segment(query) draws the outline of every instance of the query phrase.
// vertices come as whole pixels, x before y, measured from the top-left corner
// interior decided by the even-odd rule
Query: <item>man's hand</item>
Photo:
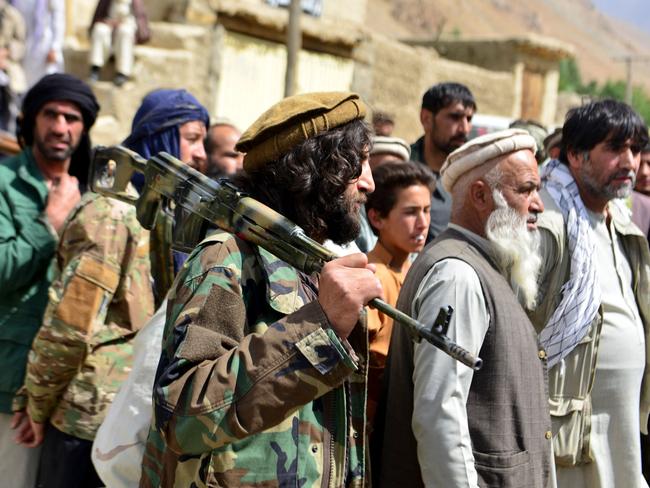
[[[33,441],[30,443],[24,443],[28,447],[36,447],[42,444],[44,437],[45,423],[40,423],[33,421],[31,417],[29,417],[29,421],[34,437]]]
[[[57,54],[56,50],[52,49],[50,49],[47,54],[46,59],[46,63],[51,64],[56,62],[57,60]]]
[[[18,444],[26,445],[34,440],[34,434],[32,430],[30,422],[25,410],[14,412],[10,425],[11,429],[15,430],[16,434],[13,440]]]
[[[329,262],[323,267],[320,277],[318,300],[326,315],[332,327],[339,337],[345,339],[352,331],[364,306],[373,298],[382,297],[382,290],[381,285],[374,273],[374,265],[368,263],[367,258],[364,254],[358,253],[339,258]]]
[[[78,180],[73,176],[65,174],[57,181],[50,184],[50,189],[46,211],[48,219],[56,231],[59,232],[66,218],[69,213],[79,201],[81,197],[78,184]]]

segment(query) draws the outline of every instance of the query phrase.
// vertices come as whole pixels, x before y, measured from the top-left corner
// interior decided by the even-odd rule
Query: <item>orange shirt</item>
[[[393,319],[374,308],[368,307],[368,313],[367,317],[369,336],[369,360],[367,417],[369,425],[371,425],[380,395],[383,370],[388,352],[393,324]],[[396,305],[399,293],[410,265],[408,258],[402,266],[401,270],[397,271],[389,267],[392,257],[388,250],[382,246],[378,241],[374,248],[367,254],[369,262],[376,264],[376,275],[382,285],[385,301],[392,306]]]

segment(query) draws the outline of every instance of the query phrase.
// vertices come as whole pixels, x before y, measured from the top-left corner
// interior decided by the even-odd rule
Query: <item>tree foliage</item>
[[[560,75],[559,86],[559,90],[565,92],[572,92],[596,98],[611,98],[623,101],[625,100],[626,83],[624,80],[609,80],[599,85],[594,79],[587,83],[583,83],[579,68],[574,58],[569,58],[561,61],[559,71]],[[642,87],[638,86],[634,86],[632,90],[632,99],[631,104],[636,111],[641,115],[647,124],[650,123],[650,98]]]

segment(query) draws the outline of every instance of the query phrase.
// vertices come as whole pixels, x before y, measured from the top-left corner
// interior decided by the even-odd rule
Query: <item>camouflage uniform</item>
[[[36,423],[49,421],[62,432],[83,439],[92,440],[104,417],[107,408],[129,371],[132,358],[132,340],[136,331],[146,323],[153,311],[153,298],[150,280],[148,233],[136,222],[135,207],[88,192],[69,216],[62,234],[56,257],[59,275],[50,288],[49,301],[42,326],[34,341],[29,356],[26,380],[29,414]]]
[[[365,419],[367,336],[365,320],[358,324],[347,341],[341,341],[331,328],[317,300],[317,288],[314,281],[269,253],[219,230],[198,246],[189,258],[170,292],[163,350],[154,388],[154,423],[149,435],[144,459],[141,486],[199,486],[273,487],[278,486],[325,487],[366,486]]]

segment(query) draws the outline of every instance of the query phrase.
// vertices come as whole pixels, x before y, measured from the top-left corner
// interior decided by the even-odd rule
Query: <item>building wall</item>
[[[231,119],[242,129],[248,127],[264,110],[284,97],[284,80],[286,64],[286,50],[284,45],[255,38],[250,36],[226,31],[218,48],[222,53],[220,68],[219,82],[216,88],[215,103],[211,110],[212,114]],[[303,50],[299,53],[297,80],[297,92],[326,91],[347,91],[351,88],[354,65],[352,60],[326,54]]]
[[[284,76],[286,59],[284,45],[256,33],[254,25],[249,33],[243,34],[219,23],[210,22],[186,19],[182,22],[160,22],[160,17],[218,9],[228,9],[231,20],[234,11],[240,12],[243,4],[257,6],[255,13],[272,10],[276,21],[278,11],[265,4],[264,0],[184,0],[177,2],[162,0],[145,0],[152,22],[152,41],[136,48],[135,81],[118,90],[112,86],[110,67],[104,72],[104,81],[94,86],[103,108],[93,135],[95,143],[114,144],[128,134],[132,117],[143,95],[155,87],[186,88],[205,104],[213,117],[228,117],[244,130],[263,111],[283,96]],[[476,96],[479,113],[515,117],[521,102],[521,88],[516,70],[497,71],[443,58],[432,48],[410,46],[377,34],[365,32],[354,49],[314,50],[303,49],[299,56],[298,91],[355,90],[368,102],[371,109],[392,113],[396,120],[395,134],[413,142],[421,133],[419,114],[422,93],[433,84],[444,81],[456,81],[466,84]],[[86,28],[95,6],[95,0],[67,0],[74,12],[75,35],[68,37],[66,56],[68,70],[81,77],[88,76]],[[348,26],[364,18],[367,0],[325,0],[322,23],[311,18],[310,35],[322,36],[332,45],[331,23],[339,16],[342,36],[346,36]],[[272,21],[259,32],[279,27]],[[244,22],[255,23],[260,17],[245,17]],[[546,90],[550,90],[554,79],[547,76]],[[344,38],[346,43],[358,35],[352,26],[353,35]]]
[[[515,96],[515,86],[513,74],[509,72],[497,72],[462,63],[440,58],[434,49],[409,46],[379,35],[373,35],[363,42],[354,54],[357,60],[352,88],[362,94],[369,104],[371,109],[387,112],[393,115],[396,123],[394,135],[413,142],[422,132],[419,116],[422,95],[431,85],[446,81],[456,81],[467,85],[477,100],[478,112],[509,117],[513,116],[513,106],[512,101]]]
[[[559,59],[569,52],[569,47],[561,45],[555,41],[549,41],[549,46],[521,41],[514,41],[459,42],[449,41],[435,43],[441,54],[446,58],[483,67],[492,70],[512,72],[515,85],[511,116],[517,118],[522,117],[534,119],[546,125],[553,125],[556,116],[557,94],[559,75]],[[541,86],[538,86],[541,77]]]

